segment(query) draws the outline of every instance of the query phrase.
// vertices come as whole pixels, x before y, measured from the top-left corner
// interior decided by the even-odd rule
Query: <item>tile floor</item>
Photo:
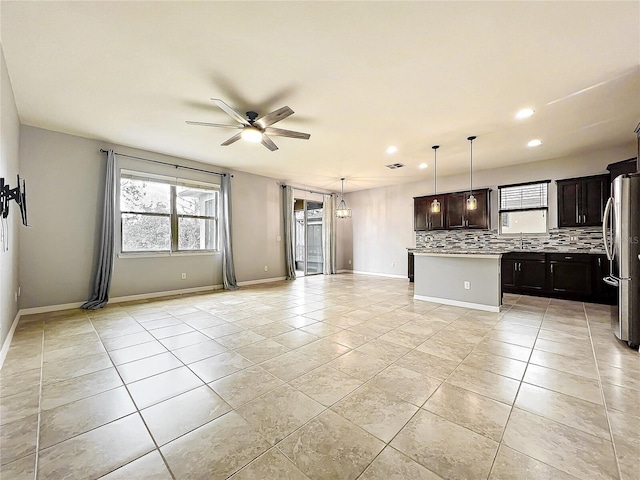
[[[614,339],[609,327],[608,307],[530,297],[506,296],[504,312],[493,314],[412,300],[412,285],[404,280],[344,274],[329,277],[319,276],[222,292],[112,305],[100,311],[63,311],[21,318],[0,376],[0,474],[3,479],[261,479],[382,479],[610,479],[633,480],[640,478],[640,356]]]

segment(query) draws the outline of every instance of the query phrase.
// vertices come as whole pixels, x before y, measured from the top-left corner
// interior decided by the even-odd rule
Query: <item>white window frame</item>
[[[119,220],[118,230],[119,234],[118,257],[145,257],[181,255],[208,255],[220,253],[220,185],[201,181],[161,175],[125,169],[120,169],[117,187]],[[123,211],[121,207],[121,188],[123,178],[132,178],[140,180],[168,184],[170,188],[169,200],[170,205],[168,214],[150,214],[154,215],[169,216],[171,225],[170,230],[170,250],[151,250],[137,251],[123,250],[124,241],[123,230],[123,214],[145,214],[140,212]],[[211,249],[197,249],[179,250],[179,218],[191,218],[212,219],[215,223],[215,247]],[[190,187],[212,191],[215,195],[215,210],[214,215],[186,215],[177,213],[177,186]]]
[[[552,180],[540,180],[537,181],[515,184],[504,185],[498,186],[498,196],[499,234],[506,236],[522,236],[520,235],[535,236],[546,235],[549,231],[549,217],[548,213],[549,197],[549,185]],[[504,219],[503,214],[508,213],[525,212],[528,211],[545,211],[545,231],[532,233],[503,233]],[[545,198],[536,203],[532,203],[526,206],[521,203],[521,206],[511,205],[503,205],[503,190],[511,189],[512,190],[520,190],[523,194],[525,187],[541,187],[544,185],[545,191]]]

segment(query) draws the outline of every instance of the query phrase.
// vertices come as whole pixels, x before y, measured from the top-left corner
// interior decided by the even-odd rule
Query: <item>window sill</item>
[[[219,251],[205,251],[203,252],[159,252],[123,253],[121,252],[117,254],[118,258],[128,259],[135,258],[150,258],[173,257],[198,256],[209,256],[218,255],[222,253]]]

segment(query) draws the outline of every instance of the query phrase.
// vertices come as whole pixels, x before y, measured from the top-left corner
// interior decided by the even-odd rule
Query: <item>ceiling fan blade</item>
[[[274,151],[278,149],[276,145],[267,135],[263,134],[261,143],[267,148],[271,151]]]
[[[267,114],[259,119],[255,122],[263,128],[265,128],[293,114],[294,112],[290,107],[284,106],[272,112]]]
[[[288,130],[271,127],[266,127],[264,131],[270,135],[286,137],[302,139],[309,139],[311,134]]]
[[[227,146],[232,144],[241,139],[242,132],[239,133],[233,136],[226,141],[221,144],[221,146]]]
[[[204,122],[188,121],[186,121],[187,124],[192,125],[197,125],[215,127],[223,127],[227,128],[240,129],[244,128],[243,126],[239,125],[232,125],[220,124]]]
[[[222,100],[212,98],[211,100],[220,108],[237,121],[243,125],[250,125],[247,119],[234,110]]]

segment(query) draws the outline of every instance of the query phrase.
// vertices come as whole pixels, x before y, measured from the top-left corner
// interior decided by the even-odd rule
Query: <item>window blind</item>
[[[515,185],[499,186],[500,205],[499,212],[535,209],[543,209],[548,208],[548,183],[551,181],[541,181],[543,182]]]

